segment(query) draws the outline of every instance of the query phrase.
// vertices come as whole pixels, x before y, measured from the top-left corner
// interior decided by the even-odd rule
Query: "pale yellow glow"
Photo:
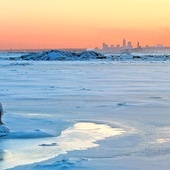
[[[2,169],[7,169],[21,165],[44,161],[52,158],[62,154],[66,154],[67,152],[74,151],[86,150],[95,147],[97,147],[101,144],[97,143],[97,142],[105,139],[111,137],[122,135],[126,132],[120,128],[112,128],[111,126],[103,124],[90,123],[84,122],[80,122],[82,123],[77,123],[73,126],[61,132],[61,135],[54,137],[42,138],[38,135],[44,133],[43,131],[25,132],[19,132],[21,137],[21,138],[17,139],[9,140],[4,141],[6,148],[11,152],[1,151],[0,154],[0,158],[3,158],[3,162]],[[30,138],[29,134],[34,136],[34,138]],[[25,139],[23,143],[23,138]],[[1,143],[1,147],[2,145],[4,143]]]
[[[1,10],[0,11],[0,48],[56,48],[79,47],[89,47],[101,45],[102,42],[113,43],[119,43],[125,37],[134,42],[140,40],[142,44],[150,44],[163,43],[166,45],[170,45],[170,9],[169,11],[170,4],[170,0],[1,0],[0,3]]]

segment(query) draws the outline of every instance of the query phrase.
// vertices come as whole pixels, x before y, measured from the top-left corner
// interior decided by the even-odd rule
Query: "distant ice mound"
[[[22,55],[21,55],[18,57],[10,57],[7,59],[12,60],[24,60],[31,61],[29,60],[40,61],[86,61],[94,59],[106,59],[112,61],[123,61],[127,62],[127,61],[131,62],[144,61],[155,61],[155,62],[159,61],[163,62],[164,61],[170,61],[170,54],[156,53],[152,54],[138,53],[123,53],[125,52],[114,54],[105,54],[95,51],[91,51],[75,52],[59,50],[49,50],[51,51],[35,52],[26,53]],[[20,63],[20,65],[22,64],[24,63]]]
[[[54,61],[56,60],[61,61],[67,61],[84,60],[96,59],[100,59],[107,58],[102,54],[97,52],[91,51],[76,52],[65,51],[57,50],[53,50],[49,51],[45,51],[36,53],[30,53],[26,55],[22,55],[20,58],[20,59],[25,60],[34,60],[39,61],[37,60]]]
[[[129,54],[123,53],[121,54],[109,54],[107,56],[106,54],[107,58],[109,58],[114,61],[170,61],[170,55],[168,54]]]

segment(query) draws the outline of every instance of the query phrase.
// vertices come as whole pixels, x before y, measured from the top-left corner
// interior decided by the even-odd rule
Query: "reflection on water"
[[[86,149],[98,146],[95,142],[99,140],[105,139],[105,138],[113,136],[122,134],[124,132],[122,129],[116,128],[111,128],[110,126],[106,125],[91,123],[77,123],[72,127],[62,132],[60,139],[58,142],[58,143],[62,149],[67,150],[77,150]]]
[[[155,142],[155,143],[159,144],[170,143],[170,127],[168,126],[160,128],[158,130],[158,136]]]
[[[78,123],[62,132],[60,136],[51,138],[29,139],[3,139],[3,144],[6,144],[4,145],[0,145],[0,149],[7,150],[11,152],[5,156],[4,157],[4,152],[1,152],[0,155],[3,159],[0,163],[1,167],[1,169],[4,169],[20,165],[29,164],[36,162],[38,162],[49,159],[60,154],[65,154],[69,151],[80,150],[85,150],[90,148],[99,146],[99,144],[96,144],[97,141],[102,140],[108,137],[110,137],[124,133],[123,129],[117,128],[111,128],[110,126],[102,124],[88,123]],[[13,155],[11,158],[11,154]]]
[[[161,144],[165,143],[170,142],[170,139],[159,138],[161,139],[157,139],[156,142],[156,143]]]

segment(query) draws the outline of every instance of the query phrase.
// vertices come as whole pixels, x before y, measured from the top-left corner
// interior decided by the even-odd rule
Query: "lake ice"
[[[8,135],[0,138],[0,169],[82,169],[84,168],[92,170],[99,169],[105,170],[112,169],[170,169],[170,96],[170,62],[116,62],[104,60],[76,61],[18,61],[0,60],[0,94],[5,113],[3,119],[12,132]]]

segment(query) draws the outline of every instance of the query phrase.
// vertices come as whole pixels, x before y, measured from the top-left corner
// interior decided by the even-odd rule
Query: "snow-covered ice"
[[[52,50],[50,51],[34,52],[26,54],[21,55],[18,57],[19,56],[9,57],[6,59],[15,60],[34,60],[38,61],[38,60],[55,61],[55,60],[62,61],[73,61],[78,60],[82,61],[83,60],[100,59],[104,59],[106,58],[103,54],[93,51],[92,51],[74,52],[58,50]]]
[[[163,61],[170,61],[170,55],[168,54],[158,54],[154,53],[150,54],[136,53],[128,53],[108,54],[104,54],[94,51],[73,52],[68,51],[54,50],[50,50],[52,51],[33,52],[25,53],[16,53],[12,54],[13,56],[10,55],[10,52],[9,54],[4,56],[0,54],[0,57],[7,60],[24,60],[47,61],[79,61],[96,60],[96,59],[100,60],[104,60],[123,61],[132,61],[130,62],[147,61]]]
[[[10,130],[6,125],[0,125],[0,137],[5,136],[9,134]]]
[[[4,110],[4,115],[3,120],[10,129],[10,133],[6,136],[0,137],[0,169],[59,169],[87,169],[94,170],[99,169],[103,170],[114,169],[119,170],[130,169],[153,169],[157,170],[170,169],[170,111],[170,62],[120,62],[109,60],[65,61],[42,61],[10,60],[11,57],[18,58],[22,54],[7,54],[1,54],[3,60],[0,60],[0,95]]]

